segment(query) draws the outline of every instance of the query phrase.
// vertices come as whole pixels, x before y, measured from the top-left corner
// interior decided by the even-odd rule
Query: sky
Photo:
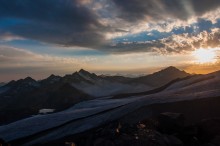
[[[218,0],[117,0],[18,0],[0,0],[0,82],[5,82],[30,76],[36,79],[41,79],[45,78],[51,74],[61,75],[70,74],[82,68],[86,70],[100,74],[118,74],[131,75],[148,74],[169,66],[173,66],[191,73],[207,73],[220,70],[220,1]]]

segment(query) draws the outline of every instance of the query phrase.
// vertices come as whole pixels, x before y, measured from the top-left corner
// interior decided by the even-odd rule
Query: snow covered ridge
[[[82,102],[79,103],[66,110],[56,113],[45,115],[41,115],[25,119],[6,125],[0,126],[0,137],[8,142],[17,140],[32,135],[32,137],[29,137],[28,141],[25,142],[21,145],[32,145],[38,143],[47,142],[53,140],[62,138],[66,136],[76,134],[90,129],[106,123],[110,122],[123,116],[130,112],[147,105],[162,103],[185,101],[188,101],[196,99],[209,98],[216,97],[220,97],[220,74],[216,73],[206,75],[196,76],[175,82],[166,89],[160,92],[148,95],[136,96],[118,99],[104,98],[95,99]]]

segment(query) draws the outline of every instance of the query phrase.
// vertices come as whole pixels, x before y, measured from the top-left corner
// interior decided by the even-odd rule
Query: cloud
[[[10,41],[15,40],[23,40],[25,39],[19,36],[14,35],[10,33],[0,33],[0,42]]]
[[[174,35],[170,37],[163,39],[162,38],[159,42],[165,45],[165,48],[160,50],[165,53],[167,53],[177,52],[178,53],[183,53],[187,51],[192,51],[199,48],[215,48],[220,46],[220,30],[219,28],[215,28],[210,31],[211,32],[205,30],[195,35],[196,34],[190,33],[186,33],[178,35]]]
[[[35,1],[29,0],[15,0],[11,1],[7,0],[0,0],[0,39],[7,41],[18,39],[37,40],[37,41],[69,47],[76,46],[90,48],[112,53],[122,52],[136,52],[162,50],[167,50],[164,52],[181,52],[179,48],[173,49],[175,45],[169,46],[167,42],[163,42],[160,37],[150,40],[144,40],[140,41],[132,40],[126,42],[122,41],[116,43],[113,41],[119,37],[126,37],[126,35],[135,36],[137,33],[156,30],[159,36],[163,36],[163,38],[169,40],[171,35],[178,35],[186,33],[178,28],[192,29],[192,24],[197,23],[202,25],[195,26],[199,29],[197,33],[204,31],[207,31],[215,25],[214,22],[218,21],[220,12],[219,8],[220,4],[220,0],[202,0],[198,2],[197,0],[150,0],[146,1],[140,0],[115,0],[111,1],[107,0],[39,0]],[[165,36],[160,32],[173,33]],[[185,45],[184,44],[185,49],[190,47]],[[172,30],[177,29],[176,32]]]
[[[3,27],[1,31],[9,32],[11,33],[25,38],[37,40],[54,44],[58,44],[68,46],[77,46],[92,47],[96,46],[105,42],[105,37],[102,33],[105,31],[105,27],[99,21],[96,14],[94,12],[83,5],[86,1],[82,2],[78,0],[39,0],[35,1],[27,0],[15,0],[11,1],[5,0],[0,0],[0,20],[3,21],[11,20],[6,24],[7,26]]]
[[[171,36],[161,39],[149,41],[126,42],[122,42],[114,44],[107,46],[106,47],[105,51],[112,53],[123,53],[144,52],[156,52],[160,54],[184,53],[192,51],[199,48],[213,48],[220,47],[220,29],[218,28],[214,28],[209,31],[203,30],[204,31],[197,33],[199,34],[188,33],[178,34],[174,34]]]
[[[0,46],[0,71],[1,73],[5,72],[9,70],[13,73],[17,73],[18,70],[23,71],[23,73],[28,72],[34,72],[38,69],[38,72],[44,72],[45,74],[50,73],[63,73],[72,72],[79,69],[82,67],[87,65],[87,63],[91,61],[91,59],[87,57],[78,59],[77,58],[69,57],[63,57],[47,55],[43,55],[35,53],[22,49],[13,47],[5,46]]]
[[[194,15],[199,16],[211,10],[218,8],[220,5],[220,1],[218,0],[212,0],[210,3],[210,0],[202,0],[198,2],[197,0],[156,0],[158,1],[152,0],[145,1],[141,0],[113,0],[119,12],[119,17],[128,21],[136,21],[144,19],[153,20],[158,20],[162,19],[163,20],[169,18],[175,18],[183,20],[186,20]]]

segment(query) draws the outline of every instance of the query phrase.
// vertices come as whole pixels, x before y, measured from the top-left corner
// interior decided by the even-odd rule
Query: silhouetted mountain
[[[58,76],[56,76],[53,74],[51,75],[47,78],[39,82],[43,85],[47,85],[56,83],[60,81],[62,77]]]
[[[84,92],[96,97],[113,95],[121,93],[127,93],[139,92],[144,90],[148,90],[152,87],[146,86],[148,85],[138,84],[128,83],[123,80],[127,78],[126,77],[108,76],[110,77],[97,76],[97,75],[93,73],[89,73],[89,72],[82,69],[78,72],[76,72],[82,79],[80,79],[80,82],[72,82],[72,85],[78,89],[84,91]],[[122,79],[120,82],[119,78],[123,78]]]
[[[80,69],[80,71],[78,73],[85,75],[86,75],[90,76],[91,74],[91,73],[83,69]]]
[[[89,72],[82,69],[78,72],[79,74],[79,75],[83,77],[85,79],[89,81],[94,82],[95,80],[99,80],[100,79],[96,74],[92,73]]]
[[[149,85],[155,87],[159,87],[166,84],[167,83],[175,79],[179,78],[183,78],[189,76],[190,76],[190,74],[185,72],[186,71],[182,71],[172,66],[169,67],[162,70],[149,75],[148,75],[134,79],[133,82],[137,82]]]
[[[30,92],[38,88],[39,88],[40,84],[35,80],[30,77],[26,77],[28,78],[18,80],[16,81],[12,81],[2,87],[2,88],[5,87],[7,88],[7,94],[12,95],[16,95],[23,94],[27,92]]]
[[[61,82],[66,83],[76,83],[87,82],[92,84],[93,83],[87,80],[83,77],[81,76],[79,72],[75,72],[75,73],[67,75],[64,76],[61,80]]]
[[[68,83],[60,82],[61,77],[52,75],[44,80],[38,82],[29,77],[27,78],[16,81],[13,81],[4,86],[0,88],[0,116],[5,118],[4,119],[0,119],[0,123],[10,122],[16,120],[35,114],[38,114],[38,110],[45,108],[54,109],[57,111],[63,110],[81,101],[87,100],[93,97],[75,88]]]
[[[122,76],[112,76],[100,75],[101,78],[111,81],[114,81],[123,83],[127,83],[133,80],[133,78],[126,77]]]
[[[74,104],[87,99],[91,99],[91,96],[90,96],[75,88],[69,84],[67,83],[63,83],[65,84],[54,84],[44,87],[39,88],[24,97],[19,97],[22,98],[28,98],[25,100],[31,99],[27,104],[34,108],[38,110],[42,108],[50,108],[58,110],[62,110],[69,107],[70,106],[74,105]],[[35,101],[33,103],[29,103],[32,102],[31,100]]]
[[[156,88],[154,87],[159,87],[164,85],[173,80],[178,78],[182,78],[192,75],[183,71],[182,71],[172,66],[171,66],[164,69],[149,75],[142,76],[140,77],[132,78],[121,76],[109,76],[101,75],[100,77],[107,80],[111,81],[115,81],[117,82],[129,84],[133,83],[140,84],[144,84]]]
[[[13,87],[25,85],[23,86],[29,86],[27,85],[33,86],[38,83],[36,82],[38,81],[36,81],[30,77],[26,77],[25,79],[21,79],[16,81],[12,81],[5,85],[8,86],[12,87],[13,85]]]

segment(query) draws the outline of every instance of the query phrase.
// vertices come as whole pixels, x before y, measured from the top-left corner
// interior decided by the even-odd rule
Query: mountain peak
[[[170,66],[166,68],[154,73],[154,75],[157,75],[162,76],[160,75],[165,76],[176,76],[177,78],[182,77],[189,76],[190,74],[177,68],[173,66]]]
[[[53,74],[51,74],[48,78],[44,79],[43,82],[45,84],[51,84],[59,81],[61,78],[60,76],[57,76]]]
[[[173,66],[170,66],[166,68],[152,74],[138,78],[137,80],[144,83],[155,87],[159,87],[166,84],[167,83],[175,79],[179,78],[183,78],[189,76],[190,76],[190,74],[185,72],[186,71],[182,71],[177,68]]]
[[[161,70],[162,71],[176,72],[178,72],[182,71],[177,68],[173,66],[170,66],[166,68]]]
[[[80,71],[78,73],[82,75],[90,76],[91,74],[91,73],[83,69],[80,69]]]
[[[36,82],[35,81],[34,79],[30,77],[26,77],[26,78],[22,80],[28,82],[34,82],[32,81]]]
[[[79,73],[85,74],[89,74],[91,73],[83,69],[81,69],[80,68]]]
[[[170,66],[164,69],[163,70],[178,71],[181,71],[179,69],[173,66]]]
[[[78,73],[80,76],[88,81],[92,81],[93,83],[93,81],[98,79],[98,77],[95,73],[91,73],[83,69],[81,69]]]
[[[57,77],[53,74],[52,74],[47,78],[52,78]]]
[[[62,78],[59,76],[57,76],[53,74],[52,74],[46,79],[50,79],[48,80],[53,79]]]
[[[179,76],[180,74],[180,78],[182,76],[186,76],[190,75],[190,74],[184,71],[182,71],[177,68],[173,66],[170,66],[166,68],[154,73],[155,74],[166,76],[170,75],[169,76],[175,75],[173,76],[178,75]]]

